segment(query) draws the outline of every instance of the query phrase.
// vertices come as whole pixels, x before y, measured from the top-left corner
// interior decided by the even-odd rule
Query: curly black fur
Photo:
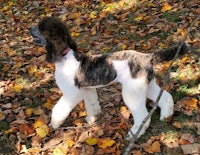
[[[45,49],[46,47],[47,55],[46,60],[49,62],[53,63],[60,60],[63,56],[63,51],[68,47],[74,50],[75,51],[77,51],[77,46],[74,40],[72,39],[70,34],[66,25],[58,19],[54,17],[46,17],[41,21],[39,22],[38,27],[40,32],[44,37],[46,40],[46,44]]]

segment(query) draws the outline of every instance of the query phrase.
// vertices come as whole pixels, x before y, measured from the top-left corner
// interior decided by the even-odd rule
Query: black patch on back
[[[79,87],[96,86],[100,85],[104,85],[108,84],[114,80],[116,78],[117,74],[113,67],[112,63],[108,61],[108,55],[97,56],[93,57],[94,56],[88,56],[82,55],[81,60],[80,68],[75,77],[75,85]]]
[[[140,65],[134,62],[130,61],[128,64],[130,68],[131,75],[133,78],[137,78],[137,73],[140,71],[141,67]]]
[[[148,65],[146,66],[147,78],[148,81],[146,82],[149,83],[155,76],[154,70],[153,69],[153,65]]]

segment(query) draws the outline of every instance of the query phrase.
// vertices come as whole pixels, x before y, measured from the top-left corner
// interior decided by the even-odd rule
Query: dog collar
[[[63,52],[63,56],[65,56],[67,53],[68,55],[68,53],[71,49],[70,48],[66,48]]]

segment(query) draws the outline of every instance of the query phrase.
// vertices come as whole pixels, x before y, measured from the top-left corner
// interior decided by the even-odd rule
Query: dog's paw
[[[88,123],[90,124],[95,122],[96,121],[96,117],[94,116],[87,116],[85,119],[87,122]]]
[[[54,129],[56,129],[60,127],[60,125],[64,122],[62,121],[56,121],[52,119],[50,123],[50,126]]]
[[[161,101],[161,105],[160,107],[161,109],[160,120],[164,120],[164,119],[168,118],[173,115],[174,104],[172,96],[167,92],[166,92],[163,97]]]

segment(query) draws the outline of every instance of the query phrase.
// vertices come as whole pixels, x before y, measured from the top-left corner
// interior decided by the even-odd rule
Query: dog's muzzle
[[[46,41],[42,34],[40,32],[37,26],[35,26],[30,28],[29,27],[29,31],[32,37],[33,37],[33,41],[38,45],[42,46],[46,45]]]

